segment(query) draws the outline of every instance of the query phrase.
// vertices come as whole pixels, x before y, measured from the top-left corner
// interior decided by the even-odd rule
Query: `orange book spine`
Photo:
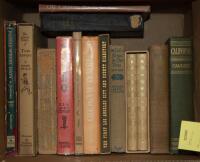
[[[99,82],[99,70],[98,41],[98,37],[83,37],[82,40],[82,57],[83,87],[83,121],[84,127],[84,153],[87,154],[96,154],[100,153],[100,103]]]

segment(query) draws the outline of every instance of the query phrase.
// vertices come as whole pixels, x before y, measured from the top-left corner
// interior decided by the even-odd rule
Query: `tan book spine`
[[[56,104],[56,76],[55,53],[55,49],[38,49],[37,55],[38,75],[38,150],[39,154],[56,154],[57,144],[57,130],[56,132],[57,126]]]
[[[35,102],[37,97],[36,88],[35,86],[36,82],[34,82],[36,78],[35,71],[36,66],[34,66],[34,64],[36,65],[36,55],[33,48],[34,44],[34,27],[33,25],[19,24],[17,30],[18,28],[18,90],[19,118],[19,154],[22,155],[35,155],[36,153],[36,136],[35,132],[36,132],[35,126],[36,126],[35,118],[35,114],[37,103]]]
[[[83,154],[83,111],[82,92],[82,67],[81,69],[82,63],[82,49],[81,45],[82,43],[81,41],[82,37],[81,32],[74,32],[73,35],[74,54],[74,99],[75,117],[75,154]]]
[[[127,54],[126,57],[126,87],[127,113],[127,150],[130,151],[137,151],[138,139],[138,116],[137,95],[137,55],[135,54]]]
[[[148,87],[149,89],[148,82],[148,56],[145,52],[144,54],[138,54],[137,57],[137,84],[138,108],[138,150],[148,150]]]
[[[126,124],[125,97],[125,55],[124,46],[112,45],[110,47],[110,56],[109,65],[110,65],[109,69],[110,75],[109,80],[110,78],[109,84],[110,88],[109,89],[109,101],[111,117],[111,152],[125,152],[126,150]]]
[[[82,38],[82,50],[83,48],[82,55],[83,85],[83,111],[84,117],[83,115],[84,123],[84,153],[87,154],[96,154],[100,153],[100,105],[99,78],[99,70],[98,41],[98,37],[86,37],[86,36]]]
[[[169,54],[167,45],[162,44],[158,44],[156,45],[152,45],[149,50],[150,54],[149,56],[150,58],[150,118],[150,129],[151,133],[150,137],[151,143],[151,153],[169,153],[169,69],[169,63],[168,58]]]

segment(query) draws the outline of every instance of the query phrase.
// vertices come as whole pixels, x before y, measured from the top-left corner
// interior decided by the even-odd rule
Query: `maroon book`
[[[73,54],[72,41],[72,37],[57,37],[56,40],[56,52],[57,80],[57,121],[58,119],[57,128],[57,154],[67,155],[72,154],[74,154],[75,150],[74,135],[74,107],[73,100],[74,102],[73,93],[73,61]]]

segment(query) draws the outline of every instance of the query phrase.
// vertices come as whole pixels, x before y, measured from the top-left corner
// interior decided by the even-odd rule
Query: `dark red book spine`
[[[57,128],[57,134],[58,132],[57,141],[57,153],[65,155],[74,154],[75,150],[74,135],[74,106],[73,101],[74,103],[73,92],[73,65],[72,67],[73,59],[73,52],[72,41],[72,37],[57,37],[56,40],[56,52],[57,80],[57,121],[58,119]]]

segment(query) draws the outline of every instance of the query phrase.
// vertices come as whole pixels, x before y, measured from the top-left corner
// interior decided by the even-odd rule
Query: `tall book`
[[[126,117],[125,96],[125,53],[124,48],[123,46],[111,45],[110,48],[110,55],[109,66],[110,64],[109,71],[110,72],[109,79],[109,96],[110,94],[109,102],[111,114],[111,151],[114,152],[125,152],[126,150]]]
[[[56,40],[56,72],[57,77],[56,81],[57,87],[57,137],[57,154],[61,154],[65,155],[74,154],[75,150],[74,137],[74,110],[73,77],[73,44],[72,37],[57,37]]]
[[[21,23],[23,24],[18,24],[17,28],[18,46],[18,96],[19,118],[19,155],[35,155],[37,151],[36,147],[37,139],[37,121],[36,117],[37,111],[37,59],[37,47],[42,47],[46,45],[46,41],[40,34],[38,29],[33,24],[25,23]]]
[[[109,47],[110,41],[109,34],[101,34],[103,35],[99,35],[99,52],[100,70],[100,121],[101,139],[101,153],[104,154],[110,153],[110,117],[109,98],[109,71],[108,67],[109,63]]]
[[[16,22],[12,21],[6,21],[4,24],[4,47],[5,67],[5,85],[6,103],[5,107],[6,111],[6,118],[5,116],[6,122],[6,152],[9,154],[15,154],[17,151],[17,107],[16,84],[17,84],[16,79]]]
[[[199,46],[200,42],[200,36],[199,38],[200,33],[200,29],[199,27],[200,23],[199,18],[200,20],[200,1],[196,1],[192,2],[192,18],[193,26],[192,24],[193,30],[193,37],[194,55],[194,71],[195,79],[194,86],[195,84],[194,91],[194,98],[195,116],[195,120],[199,122],[200,122],[200,99],[199,101],[200,95],[200,74],[199,76],[200,70],[199,66],[200,62],[200,55],[199,57],[200,50]]]
[[[168,58],[169,54],[167,45],[161,44],[154,44],[156,45],[152,45],[149,49],[150,55],[150,129],[151,153],[169,153],[169,74],[169,63]]]
[[[127,150],[137,151],[138,149],[138,114],[137,95],[137,55],[135,54],[126,54],[126,83],[125,81],[126,89],[126,96],[127,114],[127,122],[126,126],[127,132]]]
[[[137,56],[137,79],[137,95],[138,117],[138,150],[141,151],[149,151],[149,57],[148,52],[139,52]]]
[[[127,153],[140,152],[140,153],[145,152],[149,152],[150,148],[149,147],[150,140],[149,139],[149,55],[148,51],[127,51],[126,54],[126,103],[127,107],[126,114],[126,140],[127,146],[126,151]]]
[[[100,153],[100,105],[99,76],[99,60],[98,37],[94,36],[95,37],[90,37],[84,36],[82,39],[82,60],[83,92],[83,103],[84,135],[84,153],[87,154],[96,154]]]
[[[182,37],[174,37],[169,40],[168,45],[169,43],[170,57],[169,67],[170,83],[170,120],[171,118],[170,126],[171,130],[169,131],[171,132],[170,137],[170,153],[175,154],[179,153],[178,148],[179,135],[181,122],[183,120],[188,120],[190,121],[194,119],[193,96],[193,62],[192,45],[192,41],[190,38]]]
[[[38,85],[38,109],[37,116],[38,122],[37,126],[38,130],[38,153],[41,154],[56,154],[57,144],[57,130],[56,132],[57,126],[56,104],[56,74],[55,53],[55,49],[38,49],[37,54],[37,63],[38,71],[37,69]]]
[[[81,69],[82,63],[82,41],[81,43],[82,36],[81,32],[73,32],[73,38],[74,56],[74,96],[74,100],[75,126],[75,154],[83,154],[83,110],[82,93],[82,67]]]

